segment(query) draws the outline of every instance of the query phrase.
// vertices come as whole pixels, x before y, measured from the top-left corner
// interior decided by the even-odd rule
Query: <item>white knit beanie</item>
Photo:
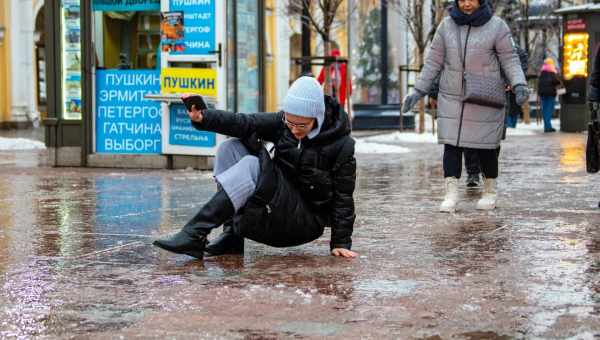
[[[323,124],[325,111],[324,96],[323,90],[321,86],[314,77],[302,76],[293,82],[287,93],[286,97],[283,101],[283,111],[294,115],[310,118],[316,118],[318,126],[308,133],[309,140],[318,135]]]

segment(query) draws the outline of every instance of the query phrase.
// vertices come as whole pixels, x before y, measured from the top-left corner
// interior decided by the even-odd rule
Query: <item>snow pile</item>
[[[519,121],[516,128],[507,128],[507,136],[530,136],[535,135],[539,133],[543,133],[544,129],[543,122],[537,123],[534,118],[530,124],[526,124],[521,121]],[[560,131],[560,119],[552,119],[552,126],[558,131]]]
[[[433,134],[429,131],[422,134],[420,134],[413,132],[403,132],[397,131],[392,133],[383,135],[379,135],[371,137],[365,138],[365,141],[369,142],[380,143],[396,143],[400,142],[411,143],[437,143],[437,134]]]
[[[517,128],[507,128],[506,136],[530,136],[538,134],[534,130],[530,129],[525,129],[519,128],[517,125]]]
[[[410,152],[410,149],[404,147],[393,145],[368,142],[363,139],[356,139],[355,153],[360,154],[395,154],[406,153]]]
[[[46,148],[43,142],[28,139],[20,138],[8,138],[0,137],[0,151],[13,150],[40,150]]]

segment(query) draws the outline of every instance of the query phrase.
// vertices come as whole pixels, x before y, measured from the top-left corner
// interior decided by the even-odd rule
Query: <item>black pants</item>
[[[445,144],[443,159],[444,177],[451,177],[460,178],[462,171],[462,155],[463,151],[469,153],[474,153],[479,161],[479,165],[484,176],[491,179],[498,177],[498,157],[499,153],[498,149],[469,149]]]
[[[467,171],[467,174],[472,175],[477,175],[481,172],[478,151],[477,149],[464,148],[463,153],[464,153],[464,157],[465,167]]]

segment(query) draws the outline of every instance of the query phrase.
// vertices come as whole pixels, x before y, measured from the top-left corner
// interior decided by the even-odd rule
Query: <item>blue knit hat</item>
[[[295,115],[310,118],[316,118],[317,125],[313,130],[309,132],[308,136],[309,140],[318,135],[323,124],[325,111],[324,94],[321,86],[314,77],[303,76],[294,81],[288,91],[286,96],[283,101],[283,111]]]

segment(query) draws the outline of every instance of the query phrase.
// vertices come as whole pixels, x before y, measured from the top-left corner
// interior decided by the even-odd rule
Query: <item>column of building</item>
[[[34,33],[33,0],[10,0],[10,16],[10,39],[9,46],[11,62],[10,67],[11,76],[10,81],[11,104],[10,107],[10,120],[15,126],[20,127],[29,126],[31,122],[37,120],[39,115],[36,109],[36,105],[34,55]]]

